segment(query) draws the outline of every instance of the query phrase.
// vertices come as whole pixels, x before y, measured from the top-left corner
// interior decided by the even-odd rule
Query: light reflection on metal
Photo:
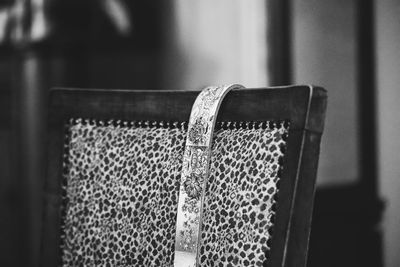
[[[47,0],[31,0],[31,8],[32,16],[30,32],[30,40],[34,41],[38,41],[43,39],[49,35],[50,31],[50,25],[49,21],[45,12],[45,1]]]
[[[123,1],[119,0],[103,0],[101,3],[103,7],[105,14],[107,14],[118,32],[122,35],[129,35],[133,27],[131,18],[126,5]]]
[[[4,9],[0,9],[0,44],[5,42],[7,37],[7,30],[9,26],[9,12],[8,8],[2,8]]]

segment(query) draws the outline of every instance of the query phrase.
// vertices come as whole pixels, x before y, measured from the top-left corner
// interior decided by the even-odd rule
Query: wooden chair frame
[[[284,157],[282,176],[280,182],[275,220],[268,266],[273,267],[297,267],[306,265],[308,242],[310,232],[320,140],[323,129],[327,97],[324,89],[311,86],[289,86],[259,89],[249,89],[233,91],[227,95],[221,106],[217,121],[247,121],[290,120],[290,125],[286,153]],[[40,266],[55,266],[60,264],[60,258],[61,190],[64,134],[66,121],[71,118],[81,118],[125,120],[188,121],[192,105],[199,91],[103,90],[75,89],[52,89],[50,96],[48,137],[48,159],[47,176],[44,192],[44,215],[42,223],[41,258]]]

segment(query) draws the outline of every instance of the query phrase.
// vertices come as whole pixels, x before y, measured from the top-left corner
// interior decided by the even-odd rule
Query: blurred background
[[[0,266],[37,266],[41,226],[41,192],[45,175],[46,119],[47,95],[50,87],[65,87],[194,90],[211,84],[240,83],[248,87],[261,87],[292,84],[313,84],[325,87],[329,92],[328,110],[320,157],[317,191],[310,244],[308,266],[378,266],[395,267],[400,265],[400,155],[400,115],[398,105],[400,101],[400,0],[203,0],[67,0],[0,0]]]

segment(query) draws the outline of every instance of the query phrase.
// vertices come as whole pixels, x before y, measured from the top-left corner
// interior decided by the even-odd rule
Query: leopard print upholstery
[[[152,125],[118,124],[97,122],[93,123],[83,120],[74,120],[67,127],[62,190],[63,194],[61,238],[62,266],[173,266],[174,244],[177,200],[186,132],[185,127],[166,127],[160,123]],[[200,248],[200,266],[262,266],[268,259],[278,186],[288,131],[288,123],[284,122],[265,123],[268,127],[218,127],[214,135],[209,179],[204,202],[202,236]],[[186,207],[190,209],[190,202]]]

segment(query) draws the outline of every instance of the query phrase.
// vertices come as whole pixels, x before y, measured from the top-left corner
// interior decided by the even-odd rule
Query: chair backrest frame
[[[290,125],[277,202],[277,207],[268,266],[274,267],[305,266],[309,240],[320,140],[323,129],[327,99],[326,91],[320,87],[306,86],[290,86],[269,88],[237,90],[229,93],[221,105],[217,121],[247,121],[290,120]],[[52,266],[59,265],[61,260],[60,254],[61,196],[61,186],[63,166],[63,146],[66,121],[71,118],[89,118],[103,120],[123,120],[132,121],[136,120],[165,121],[188,121],[192,105],[199,91],[112,90],[80,89],[68,89],[58,88],[51,90],[49,101],[48,148],[47,175],[44,192],[44,215],[42,223],[41,258],[40,266]]]

